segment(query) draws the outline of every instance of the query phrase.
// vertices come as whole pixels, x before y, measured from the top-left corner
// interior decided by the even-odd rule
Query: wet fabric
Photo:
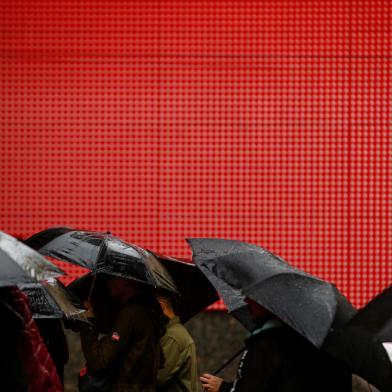
[[[22,285],[18,286],[22,291],[29,299],[29,305],[32,315],[35,320],[47,318],[62,319],[63,313],[57,303],[47,291],[41,284],[35,283],[36,284]]]
[[[29,305],[34,319],[61,319],[64,317],[68,319],[82,322],[89,323],[87,319],[84,315],[85,309],[84,305],[70,292],[66,288],[62,283],[54,279],[47,280],[39,283],[21,284],[17,285],[29,299]]]
[[[318,348],[322,346],[326,338],[331,331],[344,325],[356,314],[356,310],[338,290],[334,285],[311,275],[290,265],[281,258],[258,246],[238,241],[215,239],[188,239],[192,249],[194,262],[199,266],[209,279],[215,279],[225,283],[227,290],[235,290],[244,297],[250,298],[289,325]],[[223,301],[227,296],[231,300],[229,291],[222,291]]]
[[[195,257],[194,260],[200,270],[206,277],[211,283],[219,294],[221,298],[225,304],[230,314],[238,320],[243,326],[249,330],[252,330],[255,326],[250,314],[246,303],[244,294],[238,289],[232,287],[223,279],[217,276],[212,272],[203,264],[198,262]]]
[[[46,279],[55,278],[64,274],[60,269],[44,258],[38,253],[13,237],[0,231],[0,286],[11,286],[22,283],[26,284],[44,280]]]
[[[75,264],[93,271],[96,273],[103,273],[122,277],[134,280],[148,285],[175,293],[178,292],[174,282],[170,275],[153,254],[140,247],[125,242],[109,233],[76,230],[62,227],[63,228],[53,228],[42,231],[25,240],[25,243],[44,255]]]

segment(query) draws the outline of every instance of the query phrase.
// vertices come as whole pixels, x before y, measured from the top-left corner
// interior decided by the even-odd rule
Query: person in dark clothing
[[[0,391],[16,391],[41,392],[45,391],[58,392],[62,391],[63,389],[54,364],[32,317],[27,296],[20,291],[17,287],[5,287],[0,290],[1,307],[0,314],[7,316],[1,326],[0,333],[2,346],[0,387]],[[4,310],[9,312],[4,314]]]
[[[22,359],[20,347],[22,339],[21,338],[21,331],[23,328],[23,319],[15,312],[12,309],[7,302],[2,299],[6,298],[8,301],[8,288],[0,288],[0,315],[1,319],[0,330],[0,344],[2,348],[0,358],[0,390],[5,391],[24,392],[28,392],[29,388],[27,378]]]
[[[121,277],[111,277],[108,281],[111,296],[121,302],[122,306],[108,334],[99,339],[97,330],[86,327],[81,328],[81,337],[82,347],[87,363],[87,368],[97,372],[107,372],[115,366],[116,372],[111,392],[155,392],[157,373],[162,361],[160,346],[160,339],[164,334],[166,321],[161,308],[155,297],[135,282]],[[90,307],[89,312],[92,317],[94,312]]]
[[[40,334],[43,339],[46,346],[51,356],[56,367],[57,372],[59,377],[62,384],[64,384],[64,368],[69,359],[69,352],[67,340],[64,332],[61,320],[59,319],[44,318],[40,319],[38,317],[35,321]]]
[[[312,344],[291,328],[273,316],[252,300],[247,300],[252,315],[258,325],[246,341],[246,347],[238,369],[237,378],[232,384],[210,374],[205,374],[200,378],[205,391],[212,392],[306,392],[352,392],[351,375],[348,371],[322,351],[315,348]]]

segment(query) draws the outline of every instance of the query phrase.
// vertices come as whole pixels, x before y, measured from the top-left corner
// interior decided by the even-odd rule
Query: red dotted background
[[[392,2],[373,0],[305,0],[215,1],[25,0],[1,0],[1,160],[0,229],[24,236],[53,225],[67,225],[88,229],[110,231],[130,241],[173,256],[190,257],[190,252],[183,238],[201,236],[239,239],[263,245],[304,269],[332,281],[359,307],[392,281],[391,256],[392,207],[391,102],[392,62],[391,32]],[[69,269],[71,277],[80,271]]]

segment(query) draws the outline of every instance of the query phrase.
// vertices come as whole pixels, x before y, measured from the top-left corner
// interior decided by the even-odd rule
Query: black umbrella
[[[64,317],[70,320],[80,321],[88,324],[89,322],[85,315],[86,309],[76,296],[69,292],[62,283],[54,279],[35,284],[19,285],[17,286],[29,297],[29,306],[34,319],[51,318],[62,318]]]
[[[182,322],[184,323],[210,305],[219,300],[219,297],[216,291],[210,282],[198,268],[193,263],[175,258],[154,253],[155,256],[167,270],[173,279],[177,287],[180,294],[177,307],[178,314]]]
[[[35,234],[24,241],[25,244],[36,250],[43,255],[52,257],[58,260],[67,261],[78,266],[93,270],[101,252],[104,248],[105,241],[111,237],[110,233],[102,233],[83,231],[79,231],[66,227],[54,227],[42,231]]]
[[[335,286],[291,266],[281,258],[260,247],[242,242],[218,239],[189,239],[193,252],[193,259],[203,272],[208,271],[207,277],[214,276],[224,282],[230,287],[240,291],[242,295],[248,297],[257,302],[294,329],[317,347],[320,348],[331,330],[345,324],[352,318],[356,311]]]
[[[38,233],[28,239],[24,242],[42,254],[57,259],[70,262],[79,266],[90,269],[95,273],[103,273],[123,277],[144,283],[157,288],[177,293],[177,289],[173,280],[165,269],[154,256],[151,252],[132,244],[127,243],[109,233],[76,230],[64,227],[48,229]]]
[[[0,286],[10,286],[20,284],[30,284],[47,279],[58,277],[64,274],[59,268],[44,258],[38,253],[15,238],[3,232],[0,232]]]
[[[245,296],[241,292],[241,291],[232,287],[223,280],[218,277],[202,264],[197,264],[195,257],[194,259],[199,268],[214,287],[227,307],[229,313],[235,317],[243,326],[249,330],[252,330],[255,326],[255,324],[251,317],[248,307],[244,300],[245,300]]]
[[[331,355],[343,362],[356,374],[367,380],[383,392],[392,391],[392,286],[380,294],[370,302],[354,316],[345,327],[331,334],[326,341],[324,347]]]
[[[168,271],[177,286],[180,296],[174,296],[177,301],[177,312],[182,322],[184,323],[201,311],[210,305],[219,300],[217,293],[209,281],[194,264],[189,262],[151,252],[163,265]],[[104,278],[102,277],[95,282],[93,291],[90,296],[95,309],[103,316],[98,318],[103,320],[108,318],[107,316],[108,312],[115,311],[115,304],[108,301],[109,296],[104,282]],[[68,286],[68,290],[72,291],[75,295],[83,301],[89,297],[91,288],[94,278],[92,274],[88,273],[75,280]]]
[[[28,297],[29,301],[29,307],[31,311],[33,319],[48,318],[55,318],[62,319],[64,315],[61,309],[54,299],[43,286],[37,283],[28,284],[18,285],[18,288]]]

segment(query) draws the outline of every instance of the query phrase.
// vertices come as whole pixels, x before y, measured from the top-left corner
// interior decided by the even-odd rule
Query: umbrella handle
[[[214,377],[215,376],[218,374],[226,367],[236,358],[244,351],[245,351],[246,347],[243,347],[237,352],[227,361],[219,368],[214,372],[213,373]]]

